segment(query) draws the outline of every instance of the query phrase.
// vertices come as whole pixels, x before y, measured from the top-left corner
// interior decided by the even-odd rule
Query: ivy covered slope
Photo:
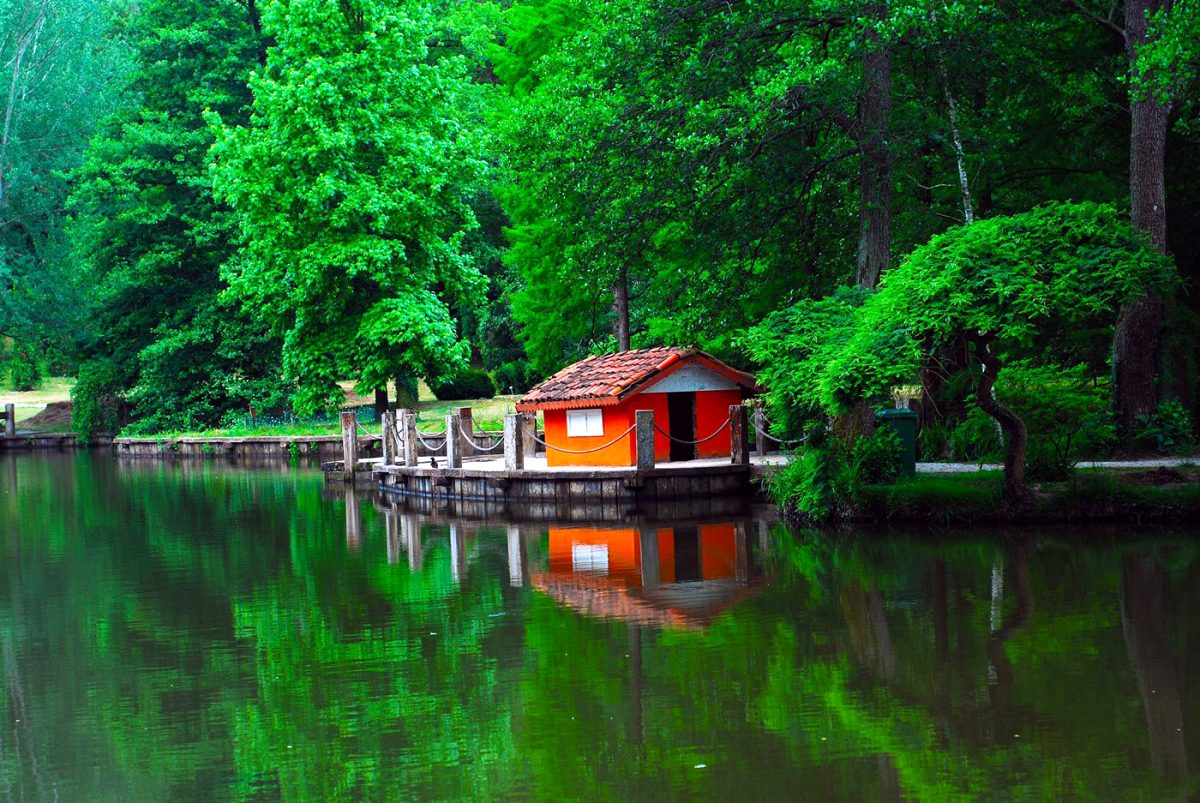
[[[924,363],[937,351],[960,339],[970,344],[973,356],[982,366],[975,389],[976,403],[999,424],[1006,436],[1005,492],[1010,502],[1021,503],[1029,498],[1025,478],[1026,424],[993,394],[996,378],[1005,363],[1033,354],[1044,358],[1047,348],[1068,329],[1112,326],[1122,304],[1172,289],[1177,278],[1172,265],[1114,207],[1096,204],[1049,204],[1020,215],[994,218],[950,230],[917,249],[884,276],[877,292],[843,292],[828,299],[802,303],[774,315],[754,330],[746,343],[769,367],[762,378],[772,387],[773,404],[783,408],[842,413],[860,401],[881,398],[897,385],[914,383]]]
[[[333,4],[319,0],[268,4],[263,15],[264,33],[274,41],[263,68],[252,76],[253,113],[247,126],[225,125],[214,149],[216,193],[234,208],[240,228],[240,251],[224,272],[234,297],[283,339],[283,372],[297,387],[294,406],[303,413],[341,401],[337,380],[354,376],[363,387],[379,388],[396,376],[444,377],[465,364],[469,348],[460,338],[449,307],[454,300],[476,298],[483,282],[463,249],[465,235],[475,224],[469,198],[484,170],[478,137],[455,114],[468,100],[467,60],[450,53],[431,54],[427,44],[435,32],[431,10],[411,4]]]

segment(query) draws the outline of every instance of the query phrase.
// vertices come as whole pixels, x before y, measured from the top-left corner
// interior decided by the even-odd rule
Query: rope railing
[[[767,439],[787,448],[804,443],[809,438],[806,436],[792,440],[781,439],[775,436],[771,435],[768,429],[771,423],[764,413],[762,417],[763,427],[755,431]]]
[[[684,445],[699,445],[713,439],[730,425],[732,419],[728,418],[711,434],[698,440],[688,440],[675,437],[668,432],[662,429],[656,422],[654,426],[658,432],[672,441]]]
[[[616,444],[628,434],[636,429],[636,423],[607,443],[600,446],[589,449],[581,450],[571,450],[549,444],[539,438],[534,434],[533,439],[536,443],[558,452],[567,454],[580,455],[589,454],[601,451],[610,447]]]
[[[416,433],[417,441],[427,449],[433,452],[440,452],[445,448],[447,440],[446,435],[442,435],[443,439],[439,445],[435,446],[431,444],[422,437],[419,430],[414,430]],[[432,436],[436,437],[438,433],[428,433]]]
[[[486,447],[480,446],[475,440],[475,434],[473,431],[469,433],[463,429],[462,423],[463,419],[460,417],[458,423],[459,433],[470,442],[477,451],[484,452],[491,452],[503,446],[503,439],[497,441],[490,446]],[[494,439],[494,435],[487,436]]]

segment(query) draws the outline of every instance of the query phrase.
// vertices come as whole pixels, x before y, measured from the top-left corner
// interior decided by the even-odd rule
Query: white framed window
[[[567,433],[568,437],[586,437],[603,435],[603,417],[601,409],[579,409],[566,411]]]

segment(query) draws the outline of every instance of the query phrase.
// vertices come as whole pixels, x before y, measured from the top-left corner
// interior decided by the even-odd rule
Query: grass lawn
[[[19,392],[5,389],[0,391],[0,405],[15,404],[16,419],[18,423],[36,415],[44,409],[48,404],[56,402],[65,402],[70,400],[70,392],[75,383],[75,379],[66,377],[50,377],[42,380],[34,391]]]
[[[438,401],[425,383],[421,382],[418,388],[418,428],[425,433],[442,432],[445,428],[444,418],[455,408],[465,406],[472,408],[474,425],[477,430],[502,430],[504,416],[515,411],[515,405],[520,396],[499,396],[489,399]],[[340,434],[340,424],[334,421],[329,423],[313,422],[280,424],[264,423],[202,430],[156,433],[148,437],[163,438],[190,437],[213,437],[312,436]],[[347,406],[372,405],[374,400],[373,394],[361,395],[355,392],[353,382],[339,382],[345,392]],[[364,431],[380,433],[380,424],[363,424]]]
[[[502,430],[504,415],[514,412],[518,396],[498,396],[492,399],[452,401],[438,401],[425,383],[419,385],[418,425],[422,432],[441,432],[445,429],[444,419],[455,407],[466,406],[472,407],[476,430]],[[177,437],[235,437],[336,435],[340,433],[340,425],[336,422],[309,422],[284,424],[260,423],[202,430],[157,433],[150,437],[168,438]],[[68,402],[76,379],[64,377],[45,378],[36,390],[26,392],[0,391],[0,404],[15,403],[18,423],[39,414],[49,403]],[[355,391],[353,381],[339,383],[345,392],[347,406],[371,405],[374,400],[373,394],[361,395]],[[380,432],[379,424],[368,424],[364,427],[371,432]],[[394,388],[389,387],[389,391],[394,399]],[[69,430],[69,425],[64,425],[63,430]]]

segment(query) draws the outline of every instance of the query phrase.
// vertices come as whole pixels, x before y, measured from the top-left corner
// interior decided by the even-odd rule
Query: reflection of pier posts
[[[750,563],[748,525],[745,521],[735,523],[734,527],[735,535],[735,579],[742,584],[748,583],[750,576]]]
[[[759,545],[760,555],[765,556],[770,552],[770,527],[766,521],[758,520],[756,523]]]
[[[356,551],[360,548],[362,540],[361,523],[361,511],[359,506],[356,492],[352,484],[347,484],[344,489],[346,532],[346,539],[347,545],[351,550]]]
[[[398,563],[402,541],[400,530],[401,526],[398,513],[395,508],[389,507],[385,512],[386,544],[387,561],[390,566]]]
[[[510,584],[514,587],[523,587],[528,577],[528,559],[526,541],[518,526],[510,524],[507,529],[508,559],[510,578]]]
[[[422,548],[420,522],[414,514],[399,514],[401,542],[407,549],[408,562],[410,570],[415,572],[421,569],[423,552]]]
[[[464,528],[452,522],[449,526],[452,580],[456,583],[460,583],[465,579],[466,571],[466,551]]]
[[[641,580],[643,589],[653,589],[658,587],[660,583],[660,562],[657,527],[644,527],[640,529]]]

